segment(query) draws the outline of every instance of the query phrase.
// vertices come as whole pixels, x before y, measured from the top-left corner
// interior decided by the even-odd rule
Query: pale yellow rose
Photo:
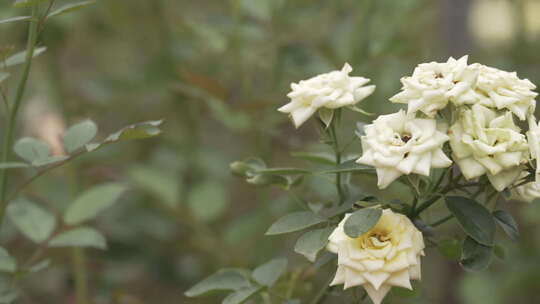
[[[507,111],[501,114],[496,111],[476,103],[472,108],[463,107],[455,124],[449,128],[450,144],[454,161],[457,163],[466,179],[473,179],[486,174],[492,185],[497,191],[501,191],[515,181],[520,175],[523,170],[523,164],[527,163],[529,155],[529,147],[525,136],[514,122],[511,112]]]
[[[368,232],[356,238],[351,238],[345,234],[343,226],[350,214],[347,214],[329,238],[328,250],[338,255],[338,268],[334,279],[330,285],[344,284],[345,289],[356,286],[362,286],[375,304],[380,304],[393,285],[395,286],[412,289],[410,280],[421,280],[421,258],[424,254],[425,247],[422,234],[406,216],[394,212],[389,209],[385,209],[377,224]]]
[[[296,128],[298,128],[308,119],[321,108],[335,109],[354,105],[372,94],[375,89],[374,85],[365,86],[370,80],[363,77],[348,76],[352,69],[350,65],[346,63],[341,71],[334,71],[316,76],[307,80],[303,80],[298,83],[291,83],[292,91],[287,95],[292,101],[278,109],[278,111],[289,114]]]
[[[365,136],[361,137],[363,153],[356,163],[370,165],[376,168],[379,188],[383,189],[402,175],[407,175],[412,173],[429,176],[431,168],[444,168],[450,166],[452,162],[442,151],[443,144],[450,138],[446,135],[446,126],[437,123],[435,119],[418,119],[402,110],[396,113],[380,116],[369,125],[365,126]]]

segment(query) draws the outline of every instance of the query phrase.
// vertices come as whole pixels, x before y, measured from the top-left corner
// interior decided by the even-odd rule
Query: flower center
[[[359,247],[365,249],[372,248],[370,249],[375,249],[383,247],[385,247],[387,242],[391,240],[391,238],[388,232],[383,230],[376,230],[367,233],[363,236],[357,239]]]

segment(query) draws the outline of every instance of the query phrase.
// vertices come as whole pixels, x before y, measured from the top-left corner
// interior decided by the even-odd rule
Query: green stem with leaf
[[[18,84],[14,101],[8,111],[8,117],[5,129],[1,160],[3,164],[9,160],[10,150],[13,144],[15,127],[19,110],[25,91],[32,63],[32,58],[34,54],[34,50],[37,43],[38,33],[38,6],[34,5],[32,8],[32,17],[30,21],[25,62],[21,78]],[[8,178],[6,169],[0,171],[0,227],[3,220],[8,202],[6,198]]]

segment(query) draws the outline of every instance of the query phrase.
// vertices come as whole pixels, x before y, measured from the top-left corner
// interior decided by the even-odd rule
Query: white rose
[[[527,162],[529,148],[525,136],[520,133],[520,128],[514,124],[512,113],[508,112],[500,115],[495,111],[476,103],[472,108],[461,108],[457,122],[449,129],[450,139],[450,144],[453,154],[453,158],[460,168],[466,179],[472,179],[487,174],[488,178],[495,189],[501,191],[515,181],[519,176],[523,169],[521,165]]]
[[[452,162],[442,151],[443,144],[449,140],[444,125],[438,125],[434,119],[419,119],[407,114],[402,110],[396,113],[380,116],[369,125],[365,126],[366,135],[361,137],[363,152],[362,156],[356,161],[359,163],[374,166],[377,172],[379,188],[384,189],[401,175],[413,173],[429,176],[431,167],[436,168],[444,168],[450,166]]]
[[[535,98],[538,94],[532,90],[537,87],[527,79],[519,79],[515,72],[508,72],[476,63],[469,66],[478,71],[478,79],[475,88],[475,99],[474,103],[479,103],[487,107],[499,109],[508,109],[513,113],[521,120],[525,120],[528,115],[534,112],[536,104]]]
[[[329,238],[328,250],[338,255],[338,268],[334,279],[330,285],[344,284],[344,289],[355,286],[363,286],[370,297],[375,304],[380,304],[392,286],[397,286],[412,289],[410,280],[421,280],[421,264],[420,257],[424,255],[424,244],[422,234],[405,215],[393,213],[390,209],[385,209],[377,224],[368,232],[356,238],[349,238],[344,231],[344,222],[351,214],[347,214]]]
[[[540,168],[539,164],[540,158],[540,127],[533,115],[530,115],[528,119],[529,130],[526,135],[527,135],[528,145],[529,143],[530,157],[531,159],[536,160],[536,172],[535,181],[540,183]]]
[[[372,94],[375,89],[375,85],[364,86],[371,80],[361,77],[352,77],[348,75],[352,70],[351,66],[346,63],[341,71],[334,71],[316,76],[307,80],[303,80],[298,83],[291,83],[292,90],[287,96],[292,100],[288,103],[277,110],[284,113],[289,113],[295,126],[299,127],[320,108],[336,109],[341,107],[352,106]]]
[[[401,81],[403,85],[402,92],[390,98],[390,102],[408,104],[408,113],[413,113],[417,111],[421,111],[429,117],[434,117],[438,111],[446,107],[449,101],[455,101],[459,104],[470,102],[472,97],[471,88],[475,85],[477,73],[467,65],[468,56],[463,56],[458,60],[451,58],[445,63],[434,62],[421,64],[415,68],[412,76],[402,78]]]

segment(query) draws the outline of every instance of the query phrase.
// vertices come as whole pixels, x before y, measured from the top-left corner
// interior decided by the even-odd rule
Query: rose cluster
[[[357,163],[374,167],[377,173],[378,187],[382,190],[404,175],[414,174],[429,176],[432,168],[448,168],[455,163],[465,180],[477,180],[485,175],[494,190],[501,192],[506,189],[512,189],[514,195],[523,200],[530,201],[540,197],[540,171],[537,163],[540,158],[540,127],[534,115],[536,104],[535,85],[526,79],[520,79],[516,74],[479,64],[467,64],[468,57],[457,59],[451,58],[444,63],[435,62],[419,64],[412,75],[401,79],[403,87],[399,93],[390,98],[391,102],[407,105],[407,109],[390,114],[378,116],[371,124],[365,126],[361,136],[362,154]],[[378,221],[370,230],[354,238],[344,232],[344,225],[351,214],[346,215],[330,236],[327,249],[338,255],[338,270],[331,285],[344,284],[345,288],[362,286],[375,304],[380,304],[392,285],[412,289],[410,279],[420,279],[420,257],[424,255],[424,243],[422,234],[407,216],[385,209]],[[353,69],[346,63],[341,71],[335,71],[292,84],[292,92],[287,96],[292,100],[278,111],[290,114],[295,126],[299,127],[314,114],[324,108],[332,110],[347,107],[358,110],[355,105],[373,93],[375,85],[365,86],[370,80],[366,78],[348,76]]]

